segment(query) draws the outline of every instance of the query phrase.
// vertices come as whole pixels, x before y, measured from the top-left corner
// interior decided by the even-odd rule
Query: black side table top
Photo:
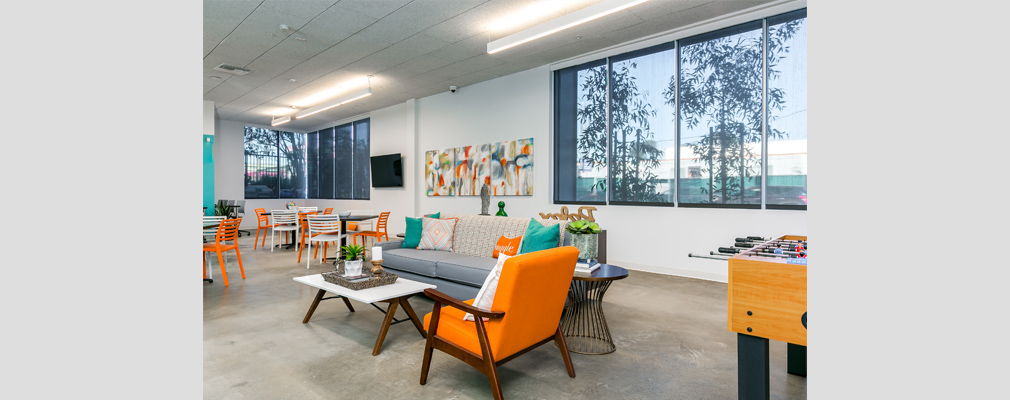
[[[627,269],[613,265],[601,263],[599,268],[589,274],[577,272],[573,275],[573,280],[586,281],[611,281],[623,279],[627,277],[629,273]]]

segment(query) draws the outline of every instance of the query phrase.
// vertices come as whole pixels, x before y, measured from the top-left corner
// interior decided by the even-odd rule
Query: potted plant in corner
[[[586,220],[579,220],[568,223],[566,229],[571,235],[571,244],[580,250],[578,258],[582,261],[593,263],[597,259],[598,241],[598,234],[602,231],[597,223]]]
[[[362,265],[364,258],[364,247],[360,245],[352,245],[341,246],[342,255],[344,259],[344,276],[353,276],[360,275],[362,270]]]
[[[224,216],[227,218],[231,218],[231,208],[227,206],[227,200],[219,200],[215,206],[214,211],[214,216]]]

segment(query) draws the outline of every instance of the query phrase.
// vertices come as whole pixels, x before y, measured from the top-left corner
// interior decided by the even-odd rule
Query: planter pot
[[[362,260],[358,260],[345,260],[344,264],[345,270],[345,276],[354,276],[362,274]]]
[[[597,259],[598,245],[598,238],[599,234],[571,234],[571,239],[572,245],[579,249],[579,253],[578,258],[582,259],[593,260]]]

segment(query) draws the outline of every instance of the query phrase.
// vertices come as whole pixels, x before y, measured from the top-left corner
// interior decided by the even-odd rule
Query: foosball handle
[[[747,236],[747,239],[756,240],[765,240],[764,238],[755,236]]]
[[[735,254],[739,253],[739,250],[738,249],[722,247],[719,247],[718,250],[721,253],[726,253]]]

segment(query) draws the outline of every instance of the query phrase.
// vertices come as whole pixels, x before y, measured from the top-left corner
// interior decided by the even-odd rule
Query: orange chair
[[[267,232],[267,229],[271,228],[273,225],[269,224],[268,217],[269,216],[265,215],[266,211],[265,208],[259,208],[254,210],[256,216],[258,221],[258,225],[257,229],[256,238],[254,242],[254,249],[258,248],[259,245],[265,245],[265,240]],[[260,230],[264,230],[263,243],[261,244],[259,240],[260,234]]]
[[[503,398],[496,367],[550,341],[554,341],[559,347],[569,376],[574,378],[575,374],[565,340],[559,325],[562,312],[568,293],[579,251],[575,247],[567,246],[514,256],[505,261],[490,311],[485,311],[471,305],[473,301],[462,302],[433,289],[426,289],[424,294],[435,300],[433,311],[424,317],[424,327],[428,330],[421,370],[420,384],[425,385],[433,351],[437,349],[455,357],[484,373],[488,377],[494,399],[499,400]],[[463,320],[465,313],[471,313],[476,317],[472,322]]]
[[[216,252],[222,273],[222,277],[226,286],[229,285],[227,277],[223,252],[231,250],[235,250],[243,280],[245,278],[244,269],[237,243],[238,231],[241,221],[240,217],[235,219],[226,219],[221,222],[216,235],[214,243],[207,243],[203,244],[204,260],[204,279],[206,279],[207,264],[206,257],[206,252]],[[229,240],[233,244],[226,244]]]
[[[331,215],[334,208],[325,208],[325,209],[322,215]]]
[[[387,224],[390,212],[382,212],[380,215],[376,226],[376,230],[372,231],[362,231],[353,234],[352,239],[354,244],[357,244],[357,237],[362,236],[375,237],[376,242],[381,242],[380,237],[385,237],[385,240],[389,241],[387,230]],[[367,239],[363,239],[363,246]]]

